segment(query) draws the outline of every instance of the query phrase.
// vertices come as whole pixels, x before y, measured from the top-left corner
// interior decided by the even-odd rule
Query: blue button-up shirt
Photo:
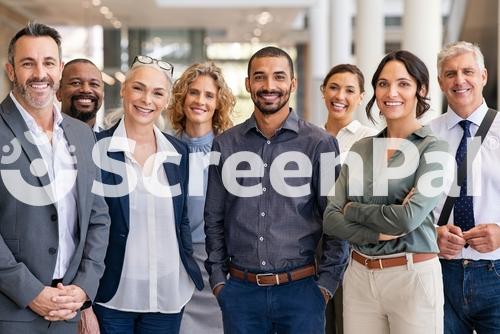
[[[333,293],[341,280],[348,256],[348,246],[346,242],[334,237],[322,236],[322,217],[326,204],[326,194],[320,194],[320,158],[322,153],[339,153],[337,141],[323,130],[298,118],[294,111],[290,111],[288,118],[272,138],[268,139],[259,130],[253,115],[245,122],[228,130],[215,138],[212,150],[221,154],[219,164],[210,166],[205,211],[205,229],[208,258],[205,265],[209,274],[212,288],[225,282],[229,264],[250,272],[265,273],[270,272],[275,273],[289,271],[315,262],[315,254],[319,241],[323,238],[323,252],[319,265],[319,284]],[[296,192],[301,185],[303,194],[290,196],[286,191]],[[334,178],[338,171],[332,164],[329,177]],[[238,185],[246,187],[242,197],[237,191]],[[306,160],[301,162],[282,162],[288,153],[288,160]],[[242,172],[252,176],[240,177]],[[244,159],[253,161],[235,163]]]

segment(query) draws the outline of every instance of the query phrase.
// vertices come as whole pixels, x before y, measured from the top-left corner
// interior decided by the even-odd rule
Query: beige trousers
[[[410,261],[406,266],[399,266],[375,270],[368,269],[363,265],[351,259],[344,278],[344,297],[343,302],[344,334],[360,334],[364,333],[377,334],[387,333],[396,334],[443,334],[443,307],[444,303],[441,267],[437,257],[432,259],[414,264]]]

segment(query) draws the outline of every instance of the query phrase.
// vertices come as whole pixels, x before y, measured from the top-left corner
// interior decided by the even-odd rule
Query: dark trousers
[[[93,308],[99,323],[101,334],[178,334],[182,317],[182,312],[173,314],[153,313],[126,312],[107,308],[94,303]]]
[[[342,286],[339,286],[334,295],[327,305],[325,315],[326,324],[325,325],[325,334],[343,334],[343,293]]]
[[[325,304],[323,296],[315,280],[312,277],[282,285],[266,287],[261,287],[253,283],[231,278],[226,283],[217,298],[222,310],[224,329],[224,334],[266,334],[270,333],[285,334],[323,334],[325,324],[324,320]]]
[[[500,333],[500,260],[493,261],[485,260],[474,261],[468,260],[441,260],[444,288],[445,303],[444,310],[444,334],[471,334],[474,330],[479,334],[496,334]]]

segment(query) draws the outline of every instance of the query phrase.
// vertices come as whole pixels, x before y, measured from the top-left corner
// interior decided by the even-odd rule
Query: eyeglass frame
[[[167,71],[170,75],[172,78],[174,70],[174,66],[170,63],[166,61],[161,60],[145,55],[136,55],[132,63],[132,67],[135,63],[148,64],[155,64],[163,70]],[[143,61],[146,59],[148,61]]]

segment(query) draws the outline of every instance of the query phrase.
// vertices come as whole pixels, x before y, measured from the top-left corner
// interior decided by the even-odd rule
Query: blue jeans
[[[445,301],[444,332],[447,334],[470,334],[474,330],[479,334],[496,334],[500,333],[500,260],[493,261],[487,260],[472,261],[470,260],[441,260],[444,288]]]
[[[95,303],[93,308],[99,323],[101,334],[178,334],[183,312],[171,314],[155,313],[148,313],[130,312],[122,311],[104,307]]]
[[[217,298],[223,315],[224,334],[266,334],[270,333],[285,334],[324,334],[325,318],[325,304],[323,296],[315,280],[311,277],[283,285],[266,287],[261,287],[253,283],[231,278],[227,281]]]

